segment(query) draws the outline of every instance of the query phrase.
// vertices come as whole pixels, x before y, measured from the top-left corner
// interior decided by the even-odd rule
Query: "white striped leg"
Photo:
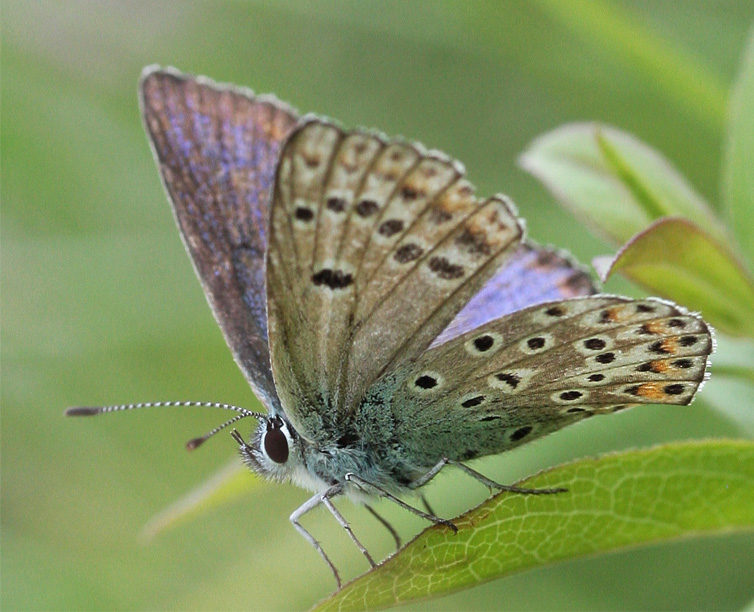
[[[329,495],[326,493],[322,495],[322,501],[339,523],[344,529],[368,561],[372,567],[375,567],[376,565],[371,556],[365,547],[356,537],[348,523],[332,502]]]
[[[303,504],[290,515],[290,521],[301,535],[314,547],[330,568],[336,580],[338,589],[341,589],[342,583],[338,571],[332,562],[326,554],[318,541],[300,524],[299,519],[305,514],[324,502],[326,496],[336,495],[342,492],[342,485],[338,484],[333,486],[323,493],[316,494]]]

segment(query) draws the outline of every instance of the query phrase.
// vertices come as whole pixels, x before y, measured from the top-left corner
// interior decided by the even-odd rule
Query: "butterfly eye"
[[[269,458],[276,463],[283,464],[287,461],[289,454],[288,442],[286,437],[280,428],[272,426],[265,434],[264,439],[264,449]]]

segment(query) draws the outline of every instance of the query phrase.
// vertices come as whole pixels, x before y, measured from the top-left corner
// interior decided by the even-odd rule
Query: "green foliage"
[[[519,484],[529,488],[567,487],[567,495],[525,496],[503,492],[454,520],[458,534],[441,525],[427,529],[400,552],[314,608],[318,612],[342,610],[372,610],[448,593],[517,572],[583,556],[617,551],[628,547],[697,536],[754,530],[754,442],[720,441],[670,444],[647,450],[621,452],[594,459],[581,460],[546,471]]]

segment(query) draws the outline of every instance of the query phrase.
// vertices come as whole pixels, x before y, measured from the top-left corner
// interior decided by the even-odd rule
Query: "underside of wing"
[[[442,456],[459,460],[500,452],[592,415],[612,412],[640,403],[689,404],[705,378],[714,340],[704,320],[671,303],[653,299],[638,300],[600,295],[534,306],[480,326],[424,353],[418,360],[390,380],[381,381],[369,394],[389,399],[399,417],[396,434],[411,456],[422,457],[428,466]]]
[[[316,437],[325,418],[339,419],[354,412],[369,385],[383,373],[420,354],[517,248],[524,230],[505,196],[477,200],[459,164],[438,153],[428,152],[419,146],[358,131],[349,133],[322,120],[309,120],[290,137],[281,156],[272,203],[270,248],[267,271],[272,364],[287,413],[304,436]],[[327,423],[326,431],[335,431],[337,423]]]
[[[235,358],[258,397],[269,407],[279,405],[271,372],[267,333],[264,263],[268,231],[268,201],[280,148],[297,120],[296,112],[272,97],[256,96],[248,90],[218,85],[208,80],[183,75],[173,70],[149,68],[141,78],[140,94],[143,119],[184,241],[211,307]]]

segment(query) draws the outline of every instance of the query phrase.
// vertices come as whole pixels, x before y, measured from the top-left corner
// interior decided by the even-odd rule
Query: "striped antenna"
[[[244,418],[252,417],[260,421],[266,419],[266,415],[243,408],[238,406],[215,402],[174,401],[166,402],[146,402],[130,404],[103,406],[79,406],[67,408],[65,412],[65,416],[90,416],[107,413],[142,408],[171,407],[200,407],[219,408],[240,413],[231,419],[202,436],[193,439],[186,443],[187,450],[194,450],[211,437],[228,426]]]

